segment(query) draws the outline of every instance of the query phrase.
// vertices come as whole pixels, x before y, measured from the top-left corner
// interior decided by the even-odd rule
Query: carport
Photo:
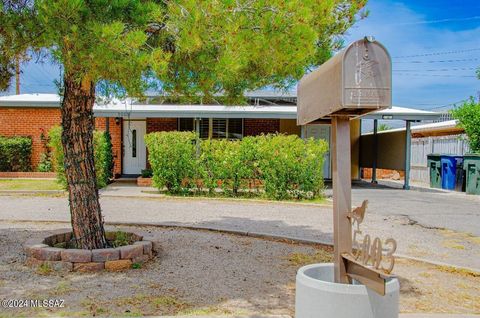
[[[360,167],[372,168],[372,182],[377,184],[376,169],[379,168],[405,171],[403,188],[407,190],[410,189],[409,179],[410,175],[411,143],[411,124],[416,122],[437,120],[441,117],[440,113],[393,106],[392,108],[383,110],[368,114],[362,117],[362,120],[373,120],[373,132],[360,136]],[[405,122],[405,128],[394,129],[383,132],[378,132],[378,120],[401,120]]]

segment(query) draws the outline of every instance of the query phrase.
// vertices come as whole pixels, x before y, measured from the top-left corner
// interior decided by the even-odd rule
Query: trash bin
[[[441,155],[441,165],[442,169],[441,174],[441,179],[442,189],[451,190],[461,190],[463,181],[463,156],[447,155]]]
[[[442,173],[441,164],[441,156],[438,154],[429,154],[431,155],[427,155],[427,163],[429,171],[430,181],[430,187],[433,188],[441,188],[442,186],[442,178],[441,171]]]
[[[465,158],[461,157],[461,161],[457,161],[457,166],[456,185],[455,190],[461,192],[465,192],[466,182],[466,176],[463,163]]]
[[[480,154],[468,154],[464,156],[464,167],[466,174],[466,192],[470,194],[475,194],[480,195]]]

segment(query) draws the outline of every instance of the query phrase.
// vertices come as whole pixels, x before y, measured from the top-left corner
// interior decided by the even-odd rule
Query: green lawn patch
[[[62,190],[61,185],[54,180],[38,179],[0,179],[0,190]]]

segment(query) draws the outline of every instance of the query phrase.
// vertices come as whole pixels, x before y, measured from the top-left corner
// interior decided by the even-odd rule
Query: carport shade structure
[[[378,153],[378,120],[401,120],[405,121],[405,127],[406,131],[405,140],[405,171],[403,188],[406,190],[410,190],[410,184],[409,180],[410,176],[411,146],[411,122],[420,122],[425,120],[430,121],[440,119],[441,114],[434,112],[394,106],[392,108],[370,113],[362,117],[362,119],[374,119],[374,131],[373,129],[374,140],[372,170],[372,182],[376,184],[376,173]]]

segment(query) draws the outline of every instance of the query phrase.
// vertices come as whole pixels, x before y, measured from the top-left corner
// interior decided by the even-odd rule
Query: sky
[[[345,37],[346,44],[370,34],[387,47],[392,57],[393,65],[393,105],[430,110],[442,110],[450,108],[470,96],[478,96],[480,92],[480,80],[476,78],[474,69],[480,66],[480,0],[459,0],[455,1],[441,0],[410,0],[406,1],[372,0],[367,4],[368,17],[359,21],[350,29]],[[21,85],[21,93],[53,93],[58,92],[53,80],[58,79],[60,73],[57,66],[33,60],[22,66]],[[14,92],[11,88],[10,93]]]
[[[478,96],[480,89],[480,81],[475,75],[475,68],[480,66],[480,0],[459,0],[455,1],[439,0],[434,1],[428,0],[395,1],[385,0],[371,0],[367,5],[369,13],[367,18],[356,23],[348,32],[346,44],[366,35],[372,35],[388,49],[392,58],[393,92],[393,105],[422,109],[442,110],[470,96]]]

